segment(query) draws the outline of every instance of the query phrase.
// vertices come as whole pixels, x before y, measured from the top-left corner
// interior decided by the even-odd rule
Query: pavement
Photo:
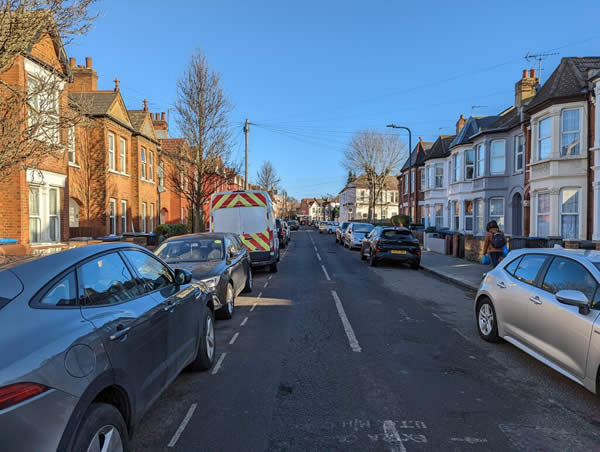
[[[493,268],[489,265],[484,265],[451,256],[444,255],[428,251],[423,251],[421,261],[421,265],[423,269],[447,280],[471,290],[477,291],[485,273]]]
[[[384,263],[374,268],[359,260],[359,253],[337,246],[333,237],[304,229],[293,233],[292,240],[283,253],[278,273],[256,272],[254,292],[237,298],[234,319],[216,323],[217,363],[211,371],[199,373],[184,372],[171,384],[139,423],[131,443],[133,451],[438,451],[597,450],[600,444],[600,405],[596,396],[507,343],[491,344],[480,339],[476,331],[472,291],[425,271]],[[460,268],[447,263],[446,273]]]

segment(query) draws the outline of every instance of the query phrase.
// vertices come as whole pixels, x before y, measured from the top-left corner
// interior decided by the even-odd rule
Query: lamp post
[[[412,209],[412,204],[411,200],[412,192],[412,170],[413,172],[412,165],[412,136],[410,128],[403,126],[399,126],[394,124],[390,124],[385,127],[397,129],[403,129],[407,131],[409,136],[409,180],[408,178],[409,185],[408,208],[409,208],[408,217],[408,225],[410,228]]]

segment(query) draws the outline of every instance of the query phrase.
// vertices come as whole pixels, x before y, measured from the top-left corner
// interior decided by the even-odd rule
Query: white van
[[[256,190],[239,190],[241,191],[221,192],[213,194],[211,198],[210,223],[210,231],[215,232],[228,232],[238,234],[250,253],[251,261],[253,266],[259,266],[270,265],[270,272],[276,272],[279,259],[279,244],[272,202],[268,192]]]

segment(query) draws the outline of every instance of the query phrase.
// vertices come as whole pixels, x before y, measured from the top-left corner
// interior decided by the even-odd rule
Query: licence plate
[[[391,250],[391,253],[394,254],[405,254],[407,253],[406,250]]]

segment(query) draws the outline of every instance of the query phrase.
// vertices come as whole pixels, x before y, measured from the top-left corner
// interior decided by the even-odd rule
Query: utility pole
[[[248,146],[249,122],[247,118],[245,121],[244,130],[243,128],[245,135],[245,170],[244,189],[248,191]]]
[[[528,61],[532,59],[538,61],[538,75],[540,83],[541,83],[542,79],[542,60],[547,58],[547,57],[555,55],[559,55],[559,53],[557,52],[547,53],[531,54],[528,52],[524,58]]]
[[[412,215],[412,173],[413,169],[412,158],[412,134],[410,128],[403,126],[399,126],[394,124],[390,124],[385,127],[397,129],[402,129],[407,131],[409,136],[409,173],[408,180],[409,184],[408,205],[409,210],[408,217],[409,228],[410,227]],[[403,205],[403,198],[402,200],[401,200]]]

